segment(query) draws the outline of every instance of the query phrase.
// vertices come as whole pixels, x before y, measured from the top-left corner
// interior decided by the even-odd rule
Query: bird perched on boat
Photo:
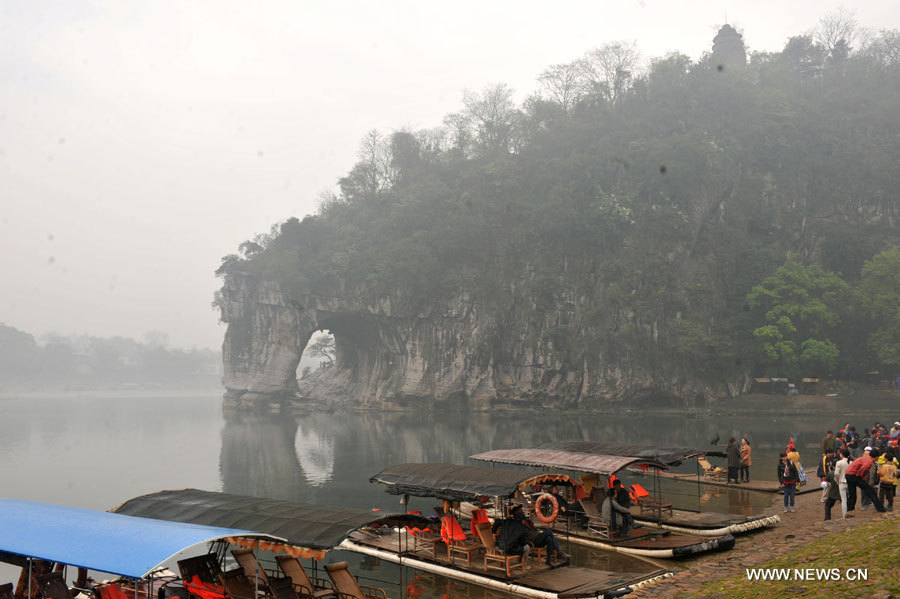
[[[719,443],[720,439],[720,435],[717,433],[714,439],[712,439],[710,443],[711,445],[715,445]]]

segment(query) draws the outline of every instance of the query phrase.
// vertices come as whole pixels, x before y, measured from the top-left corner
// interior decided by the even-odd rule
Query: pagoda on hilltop
[[[746,65],[746,51],[742,36],[735,28],[728,24],[726,24],[721,27],[713,40],[712,57],[712,61],[721,70],[727,67],[742,67]]]

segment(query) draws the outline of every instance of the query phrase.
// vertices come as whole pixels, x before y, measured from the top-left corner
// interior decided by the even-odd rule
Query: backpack
[[[805,471],[802,466],[803,465],[797,464],[798,476],[798,481],[801,483],[806,483],[808,482],[808,478]]]
[[[882,484],[893,485],[895,484],[895,480],[897,469],[892,463],[888,462],[880,466],[877,473],[879,479]]]

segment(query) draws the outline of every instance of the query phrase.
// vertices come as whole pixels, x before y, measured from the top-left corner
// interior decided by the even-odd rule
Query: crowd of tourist
[[[828,431],[821,444],[821,456],[816,470],[823,490],[820,500],[825,504],[825,520],[831,520],[831,510],[837,502],[841,502],[841,511],[844,518],[852,517],[860,495],[860,510],[873,509],[879,512],[892,510],[900,469],[900,447],[900,421],[896,421],[890,430],[877,421],[871,428],[864,428],[861,433],[848,423],[836,433]],[[798,453],[795,460],[791,453],[796,453],[792,439],[778,464],[778,478],[784,489],[784,512],[794,511],[794,491],[801,477]]]

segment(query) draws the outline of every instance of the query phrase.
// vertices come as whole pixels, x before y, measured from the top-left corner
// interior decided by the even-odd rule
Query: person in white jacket
[[[834,472],[835,481],[837,482],[841,500],[843,518],[848,518],[848,499],[847,495],[848,491],[848,486],[845,477],[846,471],[850,463],[850,452],[846,449],[842,449],[841,452],[842,459],[836,462]]]

